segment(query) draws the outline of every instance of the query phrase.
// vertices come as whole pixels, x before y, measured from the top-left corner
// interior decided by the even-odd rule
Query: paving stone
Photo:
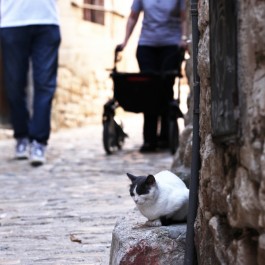
[[[174,158],[167,152],[142,155],[138,150],[142,142],[142,116],[135,114],[124,114],[122,118],[125,129],[129,136],[122,150],[110,156],[106,155],[102,143],[102,129],[101,118],[86,128],[68,130],[52,133],[47,152],[47,163],[40,167],[32,168],[27,160],[18,161],[13,159],[14,139],[0,139],[0,265],[72,265],[76,264],[89,265],[109,265],[109,260],[112,231],[118,218],[124,216],[129,210],[134,208],[134,204],[129,195],[128,187],[130,183],[126,175],[127,171],[136,174],[156,173],[161,170],[170,169]]]

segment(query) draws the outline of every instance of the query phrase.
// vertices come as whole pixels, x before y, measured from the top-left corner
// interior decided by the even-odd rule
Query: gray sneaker
[[[46,147],[45,145],[40,143],[35,140],[31,143],[30,152],[30,161],[31,165],[36,166],[42,165],[46,161],[45,156],[45,151]]]
[[[15,155],[16,159],[27,159],[29,155],[29,142],[28,138],[18,138],[17,141],[15,151]]]

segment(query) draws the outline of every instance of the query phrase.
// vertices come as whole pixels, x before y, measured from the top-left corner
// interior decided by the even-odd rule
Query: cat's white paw
[[[149,220],[145,222],[147,223],[144,223],[148,226],[153,227],[158,227],[162,225],[160,220],[158,219],[156,220],[151,220],[153,221]]]

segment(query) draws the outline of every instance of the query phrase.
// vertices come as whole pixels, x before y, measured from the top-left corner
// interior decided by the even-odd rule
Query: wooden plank
[[[210,52],[211,74],[211,90],[212,102],[211,109],[212,135],[214,139],[223,142],[231,141],[236,139],[238,130],[238,99],[237,76],[237,31],[236,0],[210,0]]]
[[[101,11],[107,13],[109,13],[121,18],[125,18],[125,15],[115,10],[111,9],[105,8],[103,4],[101,5],[97,5],[85,3],[81,5],[78,3],[74,1],[71,1],[71,5],[74,7],[84,9],[90,10]]]

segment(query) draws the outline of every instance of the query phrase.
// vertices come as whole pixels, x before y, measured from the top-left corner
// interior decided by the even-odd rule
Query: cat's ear
[[[156,181],[154,176],[152,175],[148,175],[146,179],[145,183],[150,186],[154,185]]]
[[[137,178],[137,177],[129,173],[127,173],[127,175],[132,182],[134,182]]]

